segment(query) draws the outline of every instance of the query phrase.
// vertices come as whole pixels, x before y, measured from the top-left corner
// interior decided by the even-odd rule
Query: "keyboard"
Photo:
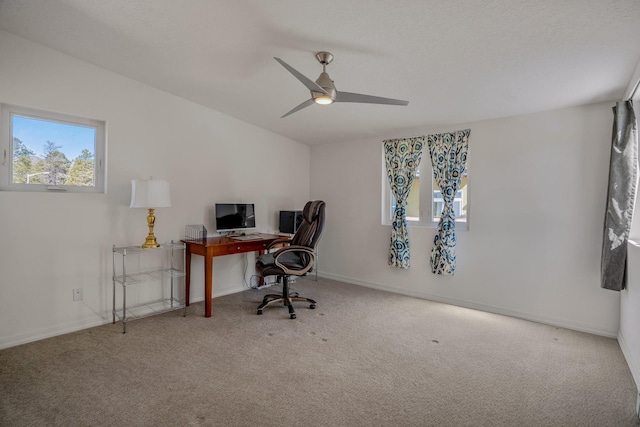
[[[257,240],[262,238],[263,236],[260,234],[245,234],[247,235],[237,236],[231,236],[232,239],[237,240],[245,241],[250,240]]]

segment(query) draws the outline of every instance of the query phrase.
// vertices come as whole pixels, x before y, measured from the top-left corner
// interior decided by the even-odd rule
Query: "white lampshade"
[[[171,201],[169,183],[164,180],[152,180],[135,179],[131,181],[132,185],[130,208],[147,208],[152,209],[172,206]]]

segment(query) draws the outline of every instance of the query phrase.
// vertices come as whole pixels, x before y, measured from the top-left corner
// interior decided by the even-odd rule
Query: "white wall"
[[[327,225],[320,246],[320,274],[353,283],[524,318],[613,337],[618,334],[620,293],[600,289],[599,269],[612,121],[611,103],[592,105],[502,119],[455,125],[437,129],[424,129],[367,140],[312,147],[311,195],[327,202]],[[410,228],[412,268],[402,271],[388,266],[387,258],[391,227],[381,225],[382,140],[391,137],[404,137],[471,128],[469,163],[470,230],[458,232],[458,269],[453,277],[435,276],[430,271],[429,256],[435,230],[428,228]]]
[[[627,260],[627,280],[626,289],[621,291],[620,326],[618,340],[622,350],[633,376],[637,387],[640,388],[640,261],[640,214],[636,211],[633,217],[629,236]],[[640,90],[634,94],[640,75],[640,62],[639,62],[624,97],[631,96],[635,106],[640,102]],[[636,210],[639,205],[640,197],[636,197]]]
[[[209,230],[213,229],[212,206],[217,201],[256,203],[257,227],[264,231],[276,231],[278,210],[300,209],[309,198],[309,147],[160,91],[4,32],[0,33],[0,102],[88,117],[107,121],[107,194],[64,194],[0,192],[0,348],[111,321],[111,245],[142,244],[147,233],[145,210],[128,208],[131,179],[152,176],[170,181],[174,208],[157,209],[155,233],[160,242],[182,238],[185,224],[205,224]],[[244,290],[244,255],[216,258],[214,272],[214,296]],[[191,301],[203,300],[203,265],[201,257],[194,257]],[[83,288],[84,302],[72,302],[73,288]],[[280,169],[269,165],[288,165]]]
[[[628,244],[628,255],[627,266],[628,282],[626,288],[621,293],[620,331],[619,330],[618,340],[627,362],[634,378],[636,385],[640,384],[640,334],[639,330],[640,320],[640,243],[634,240],[630,240]]]

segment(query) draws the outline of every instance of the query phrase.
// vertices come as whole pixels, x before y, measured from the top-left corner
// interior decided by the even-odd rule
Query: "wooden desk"
[[[205,240],[181,240],[186,245],[185,260],[185,304],[189,306],[190,286],[191,254],[200,255],[205,258],[205,273],[204,277],[205,291],[205,317],[211,317],[212,307],[213,257],[250,252],[256,251],[258,255],[264,253],[268,245],[276,239],[285,238],[285,236],[263,234],[255,240],[237,240],[231,237],[225,237],[219,236],[213,237],[209,237]]]

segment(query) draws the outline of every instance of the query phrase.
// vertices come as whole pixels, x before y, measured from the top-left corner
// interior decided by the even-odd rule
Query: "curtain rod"
[[[628,88],[626,93],[630,94],[628,95],[630,96],[625,97],[626,100],[632,100],[635,95],[637,91],[640,86],[640,80],[638,80],[630,91]]]

